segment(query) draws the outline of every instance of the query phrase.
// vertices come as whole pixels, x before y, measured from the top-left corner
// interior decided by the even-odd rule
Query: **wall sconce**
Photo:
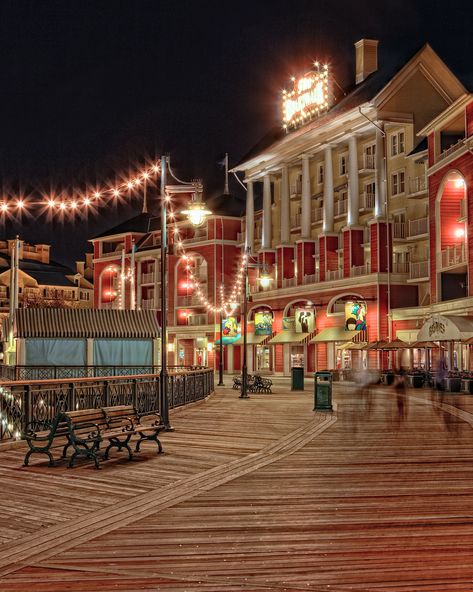
[[[170,353],[174,352],[174,343],[168,343],[168,344],[167,348]]]

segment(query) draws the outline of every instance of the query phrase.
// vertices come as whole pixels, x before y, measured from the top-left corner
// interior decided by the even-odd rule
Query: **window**
[[[375,158],[376,148],[375,144],[365,145],[363,157],[363,168],[373,170],[375,169]]]
[[[343,154],[339,156],[339,176],[343,176],[347,174],[347,154]]]
[[[374,196],[376,192],[375,186],[376,187],[374,180],[365,184],[365,188],[364,190],[366,195],[372,195]]]
[[[391,156],[399,155],[404,153],[405,149],[405,136],[404,131],[400,131],[391,135]]]
[[[318,184],[323,184],[324,182],[324,166],[323,164],[319,164],[318,166],[317,173],[317,180]]]
[[[391,192],[392,196],[403,194],[405,190],[405,175],[404,171],[399,171],[392,174],[391,179]]]

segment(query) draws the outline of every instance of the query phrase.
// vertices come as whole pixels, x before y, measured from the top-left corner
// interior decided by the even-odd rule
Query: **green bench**
[[[76,459],[81,458],[92,460],[96,468],[100,468],[100,460],[108,460],[111,449],[128,450],[129,460],[134,457],[130,446],[132,437],[137,436],[135,452],[140,452],[141,444],[145,441],[152,441],[156,443],[158,448],[158,454],[163,452],[162,446],[158,436],[163,427],[161,423],[159,413],[139,414],[133,406],[122,405],[95,409],[88,409],[61,413],[41,431],[27,433],[25,437],[30,449],[25,456],[24,466],[28,466],[30,456],[34,453],[40,453],[47,454],[50,460],[49,467],[55,463],[50,450],[54,441],[60,438],[66,439],[63,449],[62,458],[66,458],[69,447],[73,450],[68,466],[73,467]],[[100,449],[104,441],[108,444],[103,454]]]

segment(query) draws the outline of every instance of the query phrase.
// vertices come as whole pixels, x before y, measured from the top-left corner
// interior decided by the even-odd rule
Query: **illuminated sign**
[[[315,325],[315,314],[314,310],[310,310],[302,308],[296,309],[295,324],[295,329],[296,333],[310,333],[314,331]]]
[[[272,335],[272,331],[273,317],[272,313],[268,311],[261,312],[255,312],[255,335]]]
[[[329,104],[328,87],[328,67],[326,64],[322,70],[316,62],[316,70],[308,72],[303,76],[297,79],[293,78],[294,88],[292,91],[283,91],[282,103],[283,119],[283,128],[296,127],[304,123],[327,109]]]
[[[345,303],[345,326],[346,330],[366,330],[366,320],[367,308],[365,302],[354,301],[350,301]]]

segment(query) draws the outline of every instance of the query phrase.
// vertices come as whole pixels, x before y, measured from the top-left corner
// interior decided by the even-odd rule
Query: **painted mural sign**
[[[349,301],[345,303],[345,329],[351,331],[355,330],[357,331],[366,330],[367,326],[366,323],[367,307],[365,302],[355,301]]]
[[[314,331],[315,325],[315,315],[314,310],[300,308],[296,309],[295,320],[295,333],[310,333]]]
[[[240,328],[237,322],[236,317],[229,317],[222,320],[222,336],[223,334],[222,342],[225,346],[231,344],[237,340],[240,336]]]
[[[272,331],[273,317],[272,313],[268,311],[264,311],[260,312],[255,312],[255,335],[272,335]]]

